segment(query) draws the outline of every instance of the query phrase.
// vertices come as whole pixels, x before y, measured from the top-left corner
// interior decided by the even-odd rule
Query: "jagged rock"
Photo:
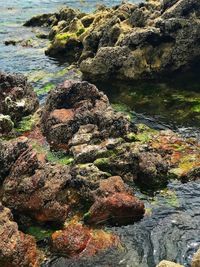
[[[120,193],[115,193],[102,198],[97,198],[95,202],[91,207],[84,217],[84,221],[89,224],[93,224],[95,225],[109,223],[119,225],[130,224],[142,219],[145,212],[144,206],[143,202],[138,199],[132,195],[127,193],[122,193],[118,192]]]
[[[24,23],[24,26],[31,27],[47,26],[54,25],[57,21],[56,14],[51,13],[53,14],[46,14],[38,15],[33,17],[29,20]]]
[[[4,115],[9,115],[12,121],[15,123],[21,120],[22,118],[23,117],[31,114],[38,108],[39,104],[37,97],[33,90],[32,86],[28,83],[26,78],[22,75],[18,75],[14,74],[13,75],[0,72],[0,112]]]
[[[138,220],[140,220],[143,216],[145,211],[143,202],[136,198],[131,190],[123,181],[121,177],[116,176],[114,177],[110,177],[104,180],[101,180],[97,189],[93,191],[94,199],[94,204],[90,208],[88,212],[84,216],[84,221],[89,224],[103,224],[107,223],[116,224],[124,224],[133,223]]]
[[[12,130],[14,126],[14,125],[9,115],[6,115],[0,114],[0,134],[4,135],[10,133]]]
[[[5,205],[12,209],[12,211],[28,215],[37,220],[42,222],[49,221],[63,222],[67,218],[69,211],[69,206],[67,202],[67,192],[64,199],[62,197],[62,190],[65,191],[65,187],[67,182],[71,177],[69,173],[69,169],[66,167],[54,166],[41,161],[35,151],[29,148],[20,155],[13,166],[9,176],[5,180],[3,184],[3,196],[2,200]]]
[[[11,211],[0,203],[0,237],[1,235],[0,244],[0,267],[39,267],[39,260],[38,253],[36,247],[36,242],[34,238],[19,231],[17,223],[14,222],[12,216]]]
[[[57,89],[51,91],[47,99],[42,118],[42,126],[43,132],[52,147],[63,148],[68,149],[70,145],[74,144],[75,140],[77,139],[76,134],[80,133],[83,140],[76,143],[81,143],[80,147],[72,148],[72,153],[79,156],[79,152],[84,153],[82,150],[84,146],[84,141],[87,143],[89,139],[92,146],[96,144],[101,140],[104,140],[109,137],[121,137],[129,132],[134,130],[134,127],[127,117],[120,113],[115,112],[111,107],[109,103],[108,98],[93,85],[86,82],[66,81],[61,85],[56,88]],[[91,146],[91,150],[96,150],[99,148]],[[85,149],[88,150],[89,146]]]
[[[17,140],[10,142],[6,142],[0,141],[0,164],[1,168],[0,169],[0,183],[2,183],[6,176],[8,176],[13,165],[21,154],[25,151],[26,151],[28,147],[27,138],[21,137],[23,138],[18,138]]]
[[[85,79],[96,80],[108,79],[113,76],[119,79],[131,80],[140,79],[151,79],[168,75],[174,72],[181,71],[190,68],[196,63],[198,63],[199,54],[200,14],[200,4],[198,0],[178,0],[158,1],[147,1],[138,5],[127,3],[111,8],[101,8],[90,14],[82,14],[78,11],[73,10],[73,13],[68,7],[66,13],[73,14],[71,21],[66,17],[61,16],[61,11],[57,14],[58,22],[51,30],[50,38],[52,41],[46,53],[50,55],[65,54],[79,63]]]

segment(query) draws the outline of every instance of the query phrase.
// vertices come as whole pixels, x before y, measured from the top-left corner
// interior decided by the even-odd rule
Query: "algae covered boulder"
[[[73,10],[67,7],[55,14],[57,20],[52,26],[50,33],[50,38],[51,42],[45,53],[51,56],[64,56],[68,61],[72,60],[78,62],[85,79],[94,80],[99,80],[108,79],[113,77],[125,80],[152,79],[167,76],[173,73],[187,70],[197,63],[200,55],[199,51],[200,17],[200,5],[198,0],[158,1],[148,1],[138,4],[125,3],[111,8],[106,7],[102,7],[89,14],[82,13],[78,10]]]

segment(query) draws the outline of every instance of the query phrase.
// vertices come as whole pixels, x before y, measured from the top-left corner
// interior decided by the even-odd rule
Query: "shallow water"
[[[87,260],[77,261],[62,258],[56,259],[43,266],[58,267],[71,266],[78,267],[82,266],[87,267],[97,266],[108,267],[113,267],[118,266],[125,267],[154,267],[163,259],[165,259],[181,263],[186,267],[190,266],[191,260],[193,255],[200,246],[200,183],[192,182],[185,184],[181,184],[177,182],[173,182],[168,185],[168,191],[166,190],[159,193],[154,197],[147,197],[138,193],[139,197],[144,200],[148,213],[143,220],[133,225],[111,228],[111,230],[117,233],[121,238],[124,245],[125,243],[124,251],[110,251],[105,254],[88,261]]]
[[[165,259],[178,261],[188,267],[193,254],[200,245],[200,183],[196,182],[182,184],[175,182],[170,184],[168,193],[162,192],[151,198],[138,192],[139,197],[144,199],[149,214],[140,222],[129,226],[111,229],[119,234],[125,246],[123,251],[112,251],[88,261],[77,262],[60,258],[44,265],[53,267],[76,266],[106,266],[154,267],[160,260]],[[16,0],[8,1],[0,0],[0,70],[12,72],[20,72],[26,74],[36,89],[42,90],[45,86],[49,86],[70,78],[80,79],[79,72],[67,69],[68,63],[64,58],[62,62],[44,56],[44,49],[49,41],[36,39],[35,34],[39,29],[23,28],[22,24],[32,16],[42,13],[55,11],[65,4],[73,7],[77,7],[87,12],[95,8],[97,3],[116,4],[121,1],[115,0],[96,1],[92,0],[71,1],[59,0]],[[199,69],[196,73],[177,79],[173,79],[169,82],[133,83],[126,84],[113,81],[108,84],[98,84],[108,95],[112,103],[125,105],[135,112],[135,121],[144,122],[149,125],[159,129],[172,128],[186,136],[193,136],[200,139],[200,84]],[[18,46],[5,46],[3,41],[11,39],[23,39],[33,39],[34,47],[30,48]],[[45,98],[45,93],[39,95],[42,102]]]

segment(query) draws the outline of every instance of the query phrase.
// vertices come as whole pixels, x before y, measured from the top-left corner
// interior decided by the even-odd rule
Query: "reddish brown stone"
[[[13,220],[10,210],[2,206],[0,202],[0,237],[1,235],[0,242],[0,267],[39,267],[38,253],[36,247],[36,243],[34,238],[19,231],[17,224]]]
[[[69,169],[70,168],[58,165],[52,165],[42,161],[40,159],[35,151],[30,148],[21,154],[13,166],[9,176],[5,180],[3,186],[3,203],[10,208],[18,213],[26,214],[38,220],[43,222],[47,221],[64,222],[68,215],[69,209],[67,196],[65,189],[66,182],[70,179]]]
[[[95,196],[96,197],[100,197],[98,196],[105,197],[111,195],[118,192],[130,192],[130,190],[126,184],[125,184],[120,176],[115,176],[111,177],[107,178],[109,179],[101,180],[99,184],[99,188],[94,192]]]
[[[54,111],[50,113],[50,117],[53,118],[58,121],[63,123],[71,120],[74,118],[74,113],[73,109],[55,109]]]
[[[90,230],[86,227],[80,224],[71,224],[64,230],[55,232],[52,236],[52,247],[55,252],[63,253],[64,254],[70,256],[75,256],[81,253],[86,247],[88,242],[91,237]]]
[[[82,225],[82,224],[76,222],[72,222],[63,230],[55,232],[52,236],[52,250],[57,253],[62,254],[65,256],[74,257],[89,257],[93,256],[97,253],[105,250],[112,247],[118,247],[120,243],[119,238],[111,233],[107,233],[102,230],[94,230]]]
[[[136,221],[140,220],[143,216],[145,212],[144,206],[143,202],[138,199],[135,197],[127,193],[115,193],[112,195],[107,197],[101,198],[97,198],[95,202],[92,206],[89,211],[84,217],[85,222],[89,224],[102,224],[108,222],[112,224],[117,224],[121,225],[124,224],[133,223]]]

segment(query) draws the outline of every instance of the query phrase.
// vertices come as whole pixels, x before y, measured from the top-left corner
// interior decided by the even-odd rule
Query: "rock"
[[[191,267],[199,267],[200,265],[200,248],[194,255],[192,261]]]
[[[154,79],[168,76],[178,71],[184,71],[192,68],[195,63],[198,63],[199,52],[200,16],[200,4],[198,0],[165,0],[163,1],[147,1],[138,5],[127,3],[123,3],[116,7],[99,9],[90,14],[82,14],[78,11],[66,8],[66,11],[61,11],[56,15],[58,22],[51,30],[50,37],[51,43],[46,52],[47,55],[56,56],[62,54],[68,55],[68,59],[79,63],[84,79],[94,81],[103,80],[107,80],[113,76],[118,79],[129,80]],[[68,15],[63,15],[63,12]]]
[[[84,220],[87,224],[91,224],[95,225],[104,224],[107,222],[118,225],[130,224],[142,219],[145,211],[143,202],[142,202],[135,197],[127,193],[122,193],[118,192],[120,193],[115,193],[102,198],[96,198],[96,201],[85,215]]]
[[[71,178],[68,167],[54,166],[41,161],[36,152],[30,148],[29,148],[20,155],[13,166],[9,176],[5,180],[3,184],[3,196],[2,200],[4,204],[15,212],[19,214],[21,213],[30,216],[40,222],[52,221],[59,222],[64,222],[68,215],[69,211],[69,207],[67,199],[67,193],[63,200],[61,196],[67,182]]]
[[[70,257],[91,257],[98,253],[102,252],[110,248],[117,248],[120,244],[118,237],[110,233],[106,233],[105,231],[101,230],[93,230],[77,222],[73,222],[68,224],[64,230],[59,231],[55,232],[52,236],[52,250],[57,253]]]
[[[19,138],[14,141],[8,142],[4,141],[0,141],[0,164],[1,168],[0,169],[0,184],[2,183],[6,176],[8,176],[12,167],[18,158],[23,152],[27,150],[28,147],[27,138],[22,137],[20,138]]]
[[[169,261],[164,260],[160,262],[157,266],[158,267],[183,267],[185,266]]]
[[[38,253],[36,247],[36,242],[34,238],[19,231],[17,224],[13,220],[12,214],[8,208],[5,208],[0,202],[0,233],[1,237],[0,244],[0,265],[3,267],[20,267],[18,266],[27,267],[39,267],[39,260]]]
[[[166,161],[160,154],[151,152],[141,152],[139,156],[139,170],[137,176],[137,181],[142,187],[146,188],[148,187],[153,189],[153,188],[157,187],[159,188],[164,186],[162,185],[167,185],[168,179],[166,179],[169,167]]]
[[[51,13],[53,14],[44,14],[32,17],[32,18],[24,23],[24,26],[31,27],[48,26],[53,25],[57,22],[56,15],[56,14]]]
[[[73,176],[77,178],[75,179],[82,181],[86,181],[90,189],[93,190],[98,188],[99,184],[100,181],[108,178],[111,174],[99,170],[95,165],[91,163],[86,163],[88,164],[76,164],[76,165],[72,167],[71,173],[73,173]]]
[[[95,198],[97,199],[100,197],[107,197],[116,193],[132,193],[130,189],[124,182],[120,176],[112,176],[114,177],[110,177],[104,180],[100,180],[98,189],[95,191],[94,192]]]
[[[81,143],[79,147],[75,147],[71,148],[72,154],[77,155],[86,153],[88,155],[91,151],[95,151],[99,148],[92,145],[99,140],[104,140],[109,137],[121,137],[135,128],[126,116],[116,112],[112,109],[106,96],[93,85],[87,82],[65,81],[64,83],[49,93],[44,109],[42,117],[42,126],[43,132],[51,146],[55,148],[63,148],[67,149],[74,144],[78,144]],[[84,142],[90,141],[91,147],[85,145]],[[80,133],[82,140],[76,141]]]
[[[33,89],[24,76],[20,75],[13,75],[0,72],[0,112],[4,115],[9,115],[12,121],[15,123],[19,122],[22,118],[22,117],[27,116],[31,114],[38,108],[39,104],[36,94],[34,93]]]
[[[4,135],[10,133],[12,130],[14,126],[14,125],[10,117],[11,116],[0,114],[0,134]]]

